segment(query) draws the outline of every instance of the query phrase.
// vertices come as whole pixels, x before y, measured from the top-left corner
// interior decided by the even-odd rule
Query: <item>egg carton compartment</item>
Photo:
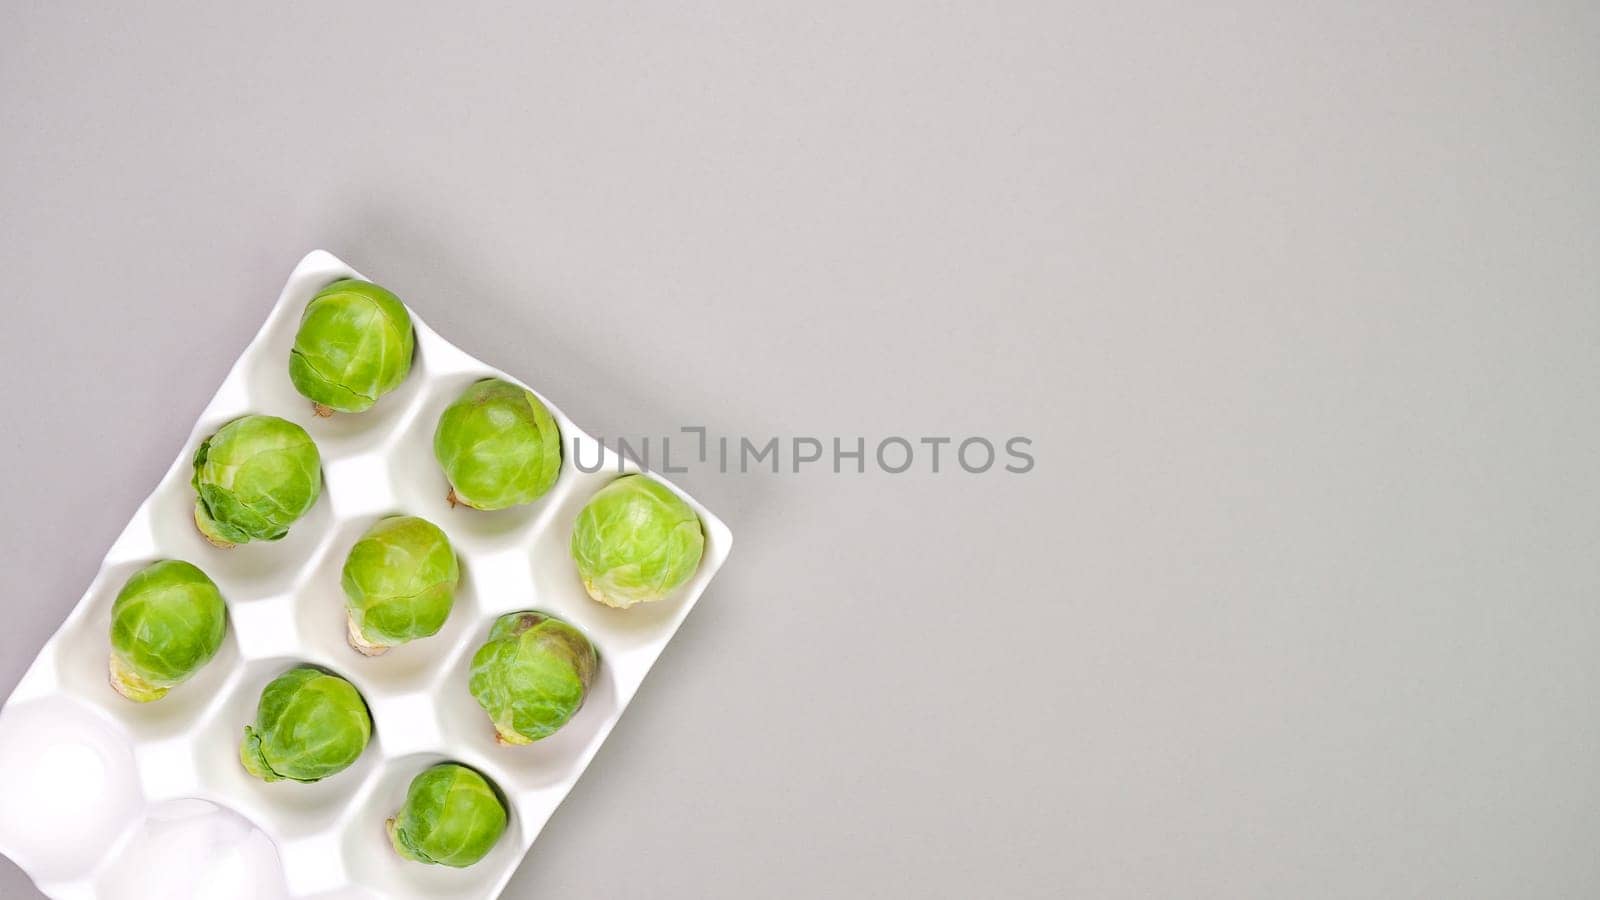
[[[336,826],[351,797],[382,761],[384,754],[384,730],[375,717],[371,743],[350,767],[316,783],[304,784],[291,781],[265,782],[246,772],[240,761],[240,747],[246,725],[254,725],[261,692],[271,680],[297,666],[310,663],[347,679],[361,691],[371,713],[372,704],[360,678],[347,666],[338,666],[311,655],[249,661],[237,670],[218,706],[198,729],[192,742],[199,775],[196,796],[215,799],[251,819],[274,837],[298,837]],[[166,757],[150,761],[152,765],[166,762]]]
[[[533,580],[535,594],[547,611],[577,626],[607,655],[629,697],[652,665],[665,641],[675,632],[710,579],[705,565],[686,583],[661,600],[624,609],[613,608],[590,599],[571,560],[570,549],[575,519],[593,494],[619,476],[615,454],[606,449],[606,463],[595,473],[579,473],[572,480],[571,489],[559,499],[559,509],[549,518],[549,526],[534,536],[524,562]],[[704,559],[722,558],[732,541],[725,529],[714,528],[706,522]],[[629,462],[622,462],[622,474],[639,471]],[[668,483],[668,487],[695,506],[692,500]],[[584,465],[591,466],[586,452]]]
[[[193,728],[216,702],[230,673],[241,664],[236,628],[229,626],[216,656],[203,668],[156,703],[132,703],[110,688],[109,671],[111,611],[115,598],[128,577],[155,558],[108,566],[79,604],[82,614],[74,617],[45,651],[53,655],[60,689],[117,721],[135,741],[159,741]]]
[[[465,869],[414,864],[394,865],[397,858],[387,832],[387,821],[401,809],[411,780],[435,764],[449,762],[471,765],[460,758],[436,753],[416,753],[390,759],[347,823],[339,843],[345,865],[353,881],[386,897],[456,898],[470,900],[497,892],[514,871],[523,854],[521,848],[531,841],[532,835],[524,837],[518,808],[506,795],[508,820],[505,834],[485,858]]]
[[[213,897],[215,885],[252,884],[244,900],[349,900],[495,897],[608,734],[651,665],[725,559],[732,537],[720,521],[687,496],[703,524],[707,543],[697,575],[670,597],[629,610],[615,610],[588,599],[567,552],[574,517],[591,496],[612,479],[639,470],[581,431],[549,398],[541,396],[562,430],[563,459],[556,485],[538,502],[491,513],[448,502],[449,487],[432,454],[433,429],[443,408],[481,377],[517,379],[473,359],[433,332],[409,306],[417,341],[412,372],[403,384],[361,415],[318,416],[287,379],[287,360],[302,309],[321,287],[359,273],[319,250],[298,265],[263,326],[196,423],[173,464],[118,538],[84,596],[37,657],[0,714],[0,849],[26,870],[45,893],[56,898]],[[191,462],[197,447],[224,424],[249,413],[273,414],[303,426],[317,444],[323,469],[323,495],[281,540],[221,550],[195,529]],[[128,576],[159,559],[186,559],[215,580],[228,606],[229,631],[212,661],[158,702],[137,705],[117,695],[108,683],[110,609]],[[471,659],[498,617],[531,608],[564,619],[587,634],[602,660],[584,705],[559,732],[530,746],[504,747],[468,688]],[[462,572],[451,614],[439,632],[369,658],[348,645],[341,571],[350,548],[373,523],[392,514],[420,515],[446,531]],[[258,781],[241,766],[238,748],[268,681],[303,663],[346,677],[362,694],[373,720],[373,740],[351,767],[315,784]],[[400,858],[390,847],[384,823],[400,808],[411,778],[442,760],[475,767],[501,791],[510,815],[506,833],[486,858],[466,870],[424,865]],[[190,852],[234,867],[176,867],[189,880],[171,885],[141,873],[140,857],[181,859],[172,846],[198,840]]]
[[[474,639],[458,649],[436,707],[442,729],[450,735],[461,761],[495,780],[511,796],[520,797],[577,779],[621,710],[615,682],[603,648],[596,645],[602,659],[583,705],[557,733],[529,745],[509,746],[498,743],[491,720],[468,691],[472,657],[486,639],[496,616],[481,621]]]
[[[455,594],[453,609],[438,633],[392,648],[378,656],[364,657],[349,645],[345,599],[340,578],[348,551],[370,527],[388,515],[401,514],[401,509],[344,520],[332,531],[319,559],[313,563],[305,578],[292,593],[293,619],[300,645],[315,649],[323,658],[356,664],[373,688],[372,697],[436,690],[451,648],[462,641],[478,613],[477,589],[471,560],[457,551],[461,575]]]
[[[440,377],[421,400],[418,414],[410,424],[408,437],[395,447],[390,475],[394,480],[392,486],[400,504],[411,514],[421,516],[444,529],[457,549],[468,553],[520,547],[550,514],[552,496],[562,489],[569,474],[570,462],[563,453],[561,473],[549,494],[532,503],[499,510],[476,510],[450,500],[450,486],[433,456],[433,437],[439,417],[469,386],[484,378],[504,376],[478,365]],[[561,428],[564,449],[576,428],[558,412],[548,399],[535,392],[553,414]]]
[[[255,824],[231,810],[203,800],[187,798],[156,804],[108,859],[88,887],[102,900],[142,900],[149,897],[182,897],[187,883],[205,884],[209,896],[239,900],[280,900],[289,896],[276,846]]]
[[[55,897],[78,896],[110,849],[118,845],[146,808],[131,735],[106,717],[62,692],[29,700],[12,699],[0,714],[0,769],[5,785],[0,794],[0,843],[9,857],[21,864],[44,892]]]
[[[334,519],[328,490],[280,541],[258,542],[227,550],[213,546],[200,534],[195,523],[195,493],[191,481],[193,474],[192,458],[199,445],[223,425],[251,411],[233,411],[214,419],[185,445],[183,458],[146,502],[147,515],[141,517],[147,530],[148,559],[182,559],[197,566],[213,579],[230,605],[288,592],[303,575],[309,561],[321,552]],[[324,479],[328,467],[324,461]]]
[[[311,401],[299,394],[287,376],[287,365],[305,305],[320,289],[345,278],[360,278],[353,271],[331,259],[313,261],[309,256],[292,278],[287,292],[295,295],[276,305],[255,341],[242,356],[230,381],[240,379],[248,396],[250,411],[278,416],[297,423],[313,435],[325,462],[368,453],[382,453],[414,411],[420,398],[435,377],[435,349],[440,350],[441,364],[460,357],[459,352],[444,352],[442,340],[424,341],[419,327],[410,375],[395,389],[378,400],[370,409],[356,415],[336,413],[325,417],[315,414]]]

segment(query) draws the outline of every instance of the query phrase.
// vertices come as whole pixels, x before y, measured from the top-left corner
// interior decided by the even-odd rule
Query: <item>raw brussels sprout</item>
[[[291,524],[311,508],[321,493],[320,455],[307,431],[290,421],[267,415],[248,415],[228,423],[200,445],[193,460],[194,472],[192,483],[197,493],[195,519],[201,533],[214,545],[225,548],[252,541],[274,541],[283,538]]]
[[[411,781],[403,807],[386,824],[394,850],[404,858],[427,864],[462,868],[473,865],[489,853],[505,831],[508,817],[506,809],[496,789],[478,772],[455,763],[434,765]]]
[[[315,782],[344,770],[359,757],[370,739],[372,725],[367,706],[358,691],[347,680],[306,664],[284,673],[268,684],[262,693],[254,726],[246,726],[240,750],[241,762],[250,773],[269,783],[286,779],[306,783]]]
[[[350,550],[342,571],[342,584],[347,600],[348,640],[355,649],[371,657],[386,652],[390,647],[435,634],[443,625],[451,611],[460,573],[456,556],[444,532],[426,519],[410,516],[395,516],[383,519],[366,531]]]
[[[409,374],[414,350],[414,331],[408,311],[396,296],[379,285],[347,278],[324,288],[311,299],[304,310],[289,361],[289,375],[297,391],[313,402],[313,408],[318,416],[330,416],[335,412],[359,413],[371,407],[383,395],[395,389]]]
[[[581,631],[563,621],[539,612],[529,611],[501,616],[492,628],[489,639],[473,656],[469,684],[470,692],[492,720],[499,743],[518,745],[540,740],[557,731],[581,708],[600,664],[597,652]]]
[[[452,506],[459,502],[476,509],[495,510],[532,502],[545,494],[557,480],[562,459],[561,436],[554,417],[534,394],[507,381],[491,378],[474,383],[441,414],[434,437],[434,453],[452,487],[448,498]]]
[[[576,520],[570,548],[585,589],[594,600],[620,609],[658,599],[686,581],[696,572],[703,551],[704,539],[701,523],[692,508],[664,485],[644,475],[628,475],[610,482],[590,499]]]
[[[218,588],[206,574],[192,564],[179,560],[160,560],[132,575],[118,594],[112,607],[110,671],[111,686],[122,696],[141,703],[160,699],[173,687],[188,679],[216,655],[226,632],[226,607]]]

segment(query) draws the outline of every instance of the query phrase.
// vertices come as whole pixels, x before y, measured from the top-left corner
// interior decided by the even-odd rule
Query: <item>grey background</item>
[[[456,343],[536,384],[597,434],[659,435],[695,423],[729,434],[1032,436],[1039,466],[1030,475],[679,475],[738,534],[730,562],[512,882],[507,897],[1568,897],[1600,894],[1600,553],[1600,53],[1600,8],[1591,2],[958,4],[899,3],[457,4],[428,14],[388,4],[50,4],[7,1],[0,8],[0,373],[4,408],[0,688],[8,689],[72,605],[305,250],[324,246],[395,289]],[[5,862],[0,895],[35,896]]]

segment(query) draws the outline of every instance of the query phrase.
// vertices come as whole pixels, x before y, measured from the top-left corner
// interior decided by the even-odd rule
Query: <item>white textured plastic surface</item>
[[[441,410],[472,382],[487,375],[521,381],[471,358],[438,336],[412,311],[418,352],[407,381],[364,414],[318,419],[287,378],[287,362],[300,312],[317,290],[340,277],[363,277],[327,252],[315,251],[300,261],[264,325],[202,415],[170,469],[113,546],[85,595],[40,653],[0,713],[0,850],[28,872],[47,895],[65,900],[138,896],[126,875],[159,844],[162,859],[200,859],[226,851],[238,866],[282,867],[262,874],[260,897],[327,898],[489,898],[497,896],[526,850],[587,765],[665,645],[727,557],[732,536],[722,522],[686,495],[706,528],[705,554],[695,578],[667,599],[626,610],[610,609],[587,598],[567,552],[573,520],[589,496],[617,474],[619,461],[546,399],[565,439],[562,472],[551,492],[534,504],[496,512],[448,507],[445,478],[431,455],[432,432]],[[198,443],[228,421],[251,412],[277,415],[302,424],[317,442],[324,463],[325,493],[282,541],[221,550],[206,544],[193,525],[192,455]],[[230,625],[222,650],[202,671],[158,702],[137,705],[118,696],[107,683],[110,604],[131,572],[162,557],[189,560],[215,579],[229,605]],[[367,659],[347,646],[339,569],[350,545],[379,517],[398,513],[420,515],[443,527],[460,557],[463,577],[451,618],[438,634]],[[522,609],[544,610],[580,627],[600,651],[602,667],[582,710],[555,736],[522,748],[497,745],[490,722],[467,691],[466,666],[497,616]],[[352,767],[318,784],[262,783],[242,770],[238,745],[266,682],[301,661],[321,665],[350,679],[369,703],[375,727],[372,743]],[[481,770],[505,792],[512,813],[507,833],[485,860],[463,871],[402,860],[388,845],[384,827],[416,773],[441,760],[456,760]],[[587,468],[602,454],[606,464],[591,474],[574,467],[573,439]],[[213,814],[224,816],[215,827],[193,827]],[[277,862],[250,826],[270,837]]]

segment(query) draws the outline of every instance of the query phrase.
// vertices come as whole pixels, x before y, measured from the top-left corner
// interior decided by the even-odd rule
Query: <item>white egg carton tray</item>
[[[342,277],[363,277],[330,253],[315,251],[298,263],[265,323],[203,413],[168,472],[112,547],[86,593],[28,670],[0,714],[0,847],[48,896],[73,899],[119,897],[130,866],[116,860],[135,835],[161,825],[163,807],[191,797],[233,810],[270,837],[281,872],[254,882],[261,898],[494,898],[590,761],[667,643],[726,559],[732,534],[716,516],[685,495],[705,526],[705,551],[696,577],[666,599],[624,611],[588,599],[567,552],[573,521],[589,496],[618,474],[618,460],[541,394],[562,429],[562,473],[550,493],[534,504],[490,513],[446,504],[447,483],[432,455],[432,434],[440,412],[469,384],[488,375],[523,382],[456,349],[411,310],[416,336],[415,366],[403,384],[364,414],[317,418],[286,374],[290,348],[303,307],[320,288]],[[194,526],[191,459],[199,443],[227,422],[251,412],[276,415],[303,425],[317,443],[324,466],[324,494],[283,540],[220,550],[204,541]],[[137,705],[115,694],[107,680],[110,608],[117,592],[132,572],[162,557],[191,561],[215,579],[227,602],[231,621],[222,650],[199,673],[158,702]],[[340,570],[348,548],[377,519],[397,512],[422,516],[444,528],[461,559],[462,579],[452,613],[440,633],[368,659],[348,647]],[[469,660],[499,615],[525,609],[543,610],[578,626],[596,646],[603,662],[584,706],[558,734],[524,747],[502,747],[467,688]],[[242,769],[237,749],[266,683],[300,662],[322,666],[349,679],[366,699],[375,725],[372,743],[351,768],[316,784],[261,782]],[[466,870],[418,864],[395,855],[384,831],[414,775],[445,759],[483,771],[505,793],[511,815],[507,831],[488,857]],[[574,466],[574,438],[586,469],[602,456],[606,464],[589,474]]]

